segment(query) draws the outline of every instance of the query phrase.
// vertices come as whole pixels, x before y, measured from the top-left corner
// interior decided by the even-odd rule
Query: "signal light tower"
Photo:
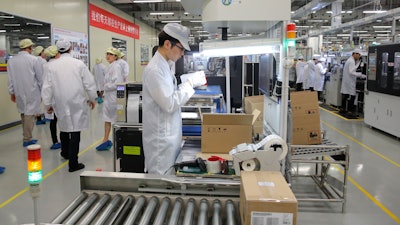
[[[27,148],[28,157],[27,158],[28,180],[29,185],[30,183],[30,189],[31,197],[33,198],[34,206],[34,213],[35,225],[39,225],[37,211],[37,198],[39,197],[40,193],[40,184],[42,180],[42,165],[41,150],[41,146],[36,144],[32,145],[29,145]]]

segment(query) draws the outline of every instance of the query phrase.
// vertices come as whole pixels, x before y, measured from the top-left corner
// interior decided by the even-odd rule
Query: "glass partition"
[[[44,47],[51,45],[51,24],[44,22],[31,19],[3,12],[0,11],[0,72],[6,72],[7,66],[7,62],[10,58],[18,53],[20,49],[18,45],[19,41],[25,38],[29,38],[34,42],[36,46],[40,45]]]

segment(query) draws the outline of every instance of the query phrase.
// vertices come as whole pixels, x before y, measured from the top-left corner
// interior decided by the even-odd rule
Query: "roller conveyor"
[[[232,225],[241,224],[238,208],[239,200],[239,181],[231,180],[224,181],[218,179],[212,184],[204,179],[191,179],[172,176],[163,176],[144,174],[84,171],[81,175],[81,193],[57,216],[50,222],[56,224],[124,224],[147,225],[154,224],[163,225],[188,224],[227,224]],[[191,190],[199,190],[204,189],[204,191],[199,191],[197,195],[186,191]],[[223,191],[228,192],[227,196],[220,195]],[[176,194],[179,190],[183,190],[182,194]],[[158,191],[149,193],[149,189]],[[141,191],[144,187],[146,191]]]

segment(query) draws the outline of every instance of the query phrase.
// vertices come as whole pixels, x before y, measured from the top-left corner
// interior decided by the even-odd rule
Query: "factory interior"
[[[0,122],[0,225],[106,224],[113,225],[302,225],[353,225],[400,224],[400,150],[399,146],[400,124],[400,81],[400,0],[285,0],[279,1],[251,0],[52,0],[47,3],[35,0],[28,4],[26,0],[6,0],[4,9],[0,9],[0,81],[3,117]],[[69,172],[67,159],[60,155],[60,149],[50,149],[53,143],[49,127],[50,121],[43,113],[43,123],[36,122],[33,131],[37,144],[23,147],[21,117],[9,96],[7,63],[18,51],[18,40],[29,37],[36,45],[49,46],[64,38],[70,38],[76,43],[73,56],[84,62],[91,72],[98,55],[104,56],[105,49],[111,46],[125,53],[130,68],[127,82],[116,84],[117,120],[112,126],[110,137],[113,146],[107,150],[95,149],[103,142],[104,128],[103,111],[105,107],[97,98],[95,108],[89,111],[89,128],[81,132],[78,160],[85,165],[85,169]],[[178,84],[185,83],[186,77],[203,70],[208,83],[196,88],[192,97],[179,109],[182,120],[182,143],[174,164],[165,174],[146,173],[142,109],[144,84],[142,76],[158,45],[157,36],[167,23],[178,23],[190,29],[189,48],[172,66]],[[310,90],[299,86],[297,65],[303,63],[310,67],[307,62],[322,66],[323,90]],[[343,94],[344,76],[348,75],[347,63],[357,54],[354,84],[355,99]],[[95,13],[134,27],[118,31],[106,22],[101,25],[95,23]],[[48,10],[50,16],[33,12],[36,6]],[[70,18],[75,24],[66,23],[64,17]],[[35,159],[39,169],[30,167]]]

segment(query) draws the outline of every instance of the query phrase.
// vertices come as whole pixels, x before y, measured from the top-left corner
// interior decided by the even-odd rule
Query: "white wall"
[[[127,41],[127,58],[131,69],[129,76],[129,81],[141,81],[144,66],[140,65],[140,45],[144,44],[149,46],[150,57],[152,47],[158,44],[156,40],[157,32],[152,28],[140,22],[136,21],[131,17],[100,0],[30,0],[1,0],[1,6],[0,11],[49,23],[54,27],[87,34],[89,31],[90,57],[90,65],[93,66],[96,58],[100,56],[104,58],[106,49],[111,46],[111,41],[112,37],[122,39]],[[114,33],[93,27],[88,28],[88,6],[89,2],[119,16],[140,26],[140,39],[138,40]],[[21,120],[14,103],[10,101],[7,82],[7,73],[0,73],[0,105],[1,109],[0,126]]]

